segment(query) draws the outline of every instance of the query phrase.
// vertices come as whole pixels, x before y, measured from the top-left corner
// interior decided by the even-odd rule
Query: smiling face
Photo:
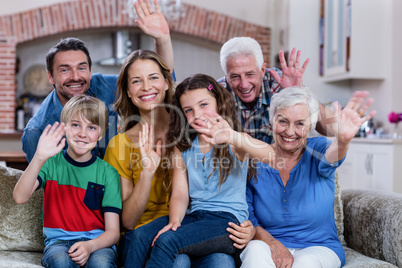
[[[48,71],[48,77],[49,81],[55,88],[60,101],[63,106],[70,99],[74,96],[86,93],[89,89],[92,72],[89,66],[87,57],[85,53],[81,51],[70,50],[68,51],[59,52],[54,56],[53,67],[53,76]]]
[[[99,126],[91,122],[78,112],[77,112],[66,125],[66,138],[68,143],[68,147],[67,152],[73,159],[79,162],[84,162],[89,160],[92,156],[91,150],[95,147],[98,141],[102,138],[100,135],[101,130]]]
[[[273,130],[273,135],[276,145],[280,150],[293,153],[303,150],[306,143],[307,137],[311,129],[310,116],[309,110],[306,104],[298,104],[286,109],[282,109],[277,112],[274,119]]]
[[[158,105],[164,103],[165,96],[168,89],[168,82],[164,77],[158,65],[154,61],[150,60],[137,60],[129,67],[128,74],[128,89],[127,93],[133,104],[141,111],[146,111],[152,110]]]
[[[226,79],[233,91],[248,108],[252,108],[252,107],[258,98],[261,90],[263,78],[265,73],[265,62],[261,68],[257,68],[255,57],[251,55],[247,56],[238,56],[227,60],[227,72]]]
[[[199,89],[189,90],[183,94],[180,98],[180,104],[190,126],[196,129],[201,126],[205,126],[204,120],[206,120],[206,116],[213,118],[217,116],[218,112],[217,103],[215,98],[209,90],[205,88],[201,88]]]

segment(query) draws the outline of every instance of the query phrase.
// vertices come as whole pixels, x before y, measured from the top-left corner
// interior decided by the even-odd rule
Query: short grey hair
[[[258,42],[254,39],[249,37],[236,37],[227,41],[222,47],[220,51],[220,61],[222,69],[227,76],[227,61],[233,58],[240,56],[254,56],[256,62],[257,68],[261,68],[264,62],[263,54],[261,47]]]
[[[306,104],[309,110],[310,117],[311,127],[310,131],[314,130],[318,119],[319,111],[319,105],[318,101],[316,97],[309,88],[291,87],[283,89],[278,93],[274,94],[271,100],[269,110],[270,122],[272,126],[279,110],[286,109],[292,107],[297,104]]]

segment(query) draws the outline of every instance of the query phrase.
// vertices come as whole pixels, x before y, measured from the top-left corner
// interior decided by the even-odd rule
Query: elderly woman
[[[341,267],[345,261],[345,253],[338,238],[334,217],[335,170],[343,162],[350,142],[363,123],[374,116],[375,110],[365,116],[360,116],[367,111],[373,100],[364,101],[368,94],[367,92],[356,92],[341,112],[339,105],[334,105],[335,112],[339,115],[334,123],[338,130],[333,142],[323,137],[307,138],[309,132],[315,128],[319,110],[318,103],[314,95],[307,88],[286,88],[272,97],[269,111],[275,143],[272,145],[276,154],[274,162],[270,165],[259,164],[257,172],[257,182],[250,181],[248,185],[247,196],[249,207],[249,218],[256,228],[256,234],[241,254],[242,267]]]

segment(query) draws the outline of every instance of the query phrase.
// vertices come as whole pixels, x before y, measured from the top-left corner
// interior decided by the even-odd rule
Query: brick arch
[[[10,15],[0,16],[0,130],[14,130],[15,104],[15,70],[16,48],[17,44],[65,32],[80,30],[120,27],[133,27],[135,23],[124,10],[126,0],[81,0],[60,3]],[[267,63],[269,66],[270,46],[270,28],[264,27],[233,18],[216,12],[190,5],[184,4],[186,11],[186,16],[170,23],[171,32],[192,36],[220,44],[235,36],[249,36],[255,38],[261,45]]]

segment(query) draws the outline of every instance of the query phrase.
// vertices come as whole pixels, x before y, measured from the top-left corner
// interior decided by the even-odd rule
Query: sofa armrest
[[[383,260],[394,264],[402,268],[402,194],[388,192],[384,192],[365,190],[349,190],[342,190],[342,197],[344,212],[344,235],[347,246],[363,254],[373,258]]]

